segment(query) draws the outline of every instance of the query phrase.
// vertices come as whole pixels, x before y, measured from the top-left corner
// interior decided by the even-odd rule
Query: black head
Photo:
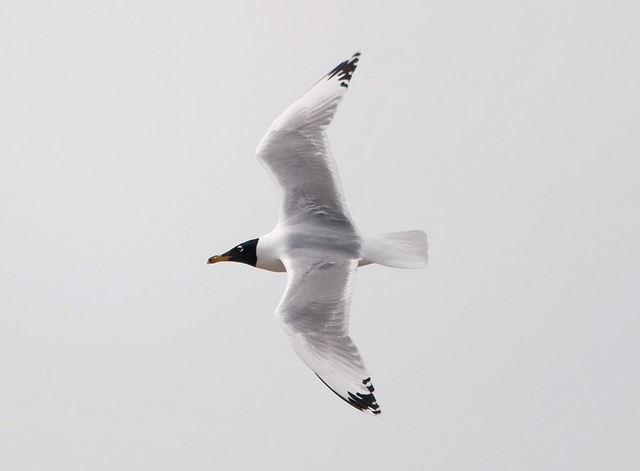
[[[208,259],[208,264],[211,264],[223,261],[230,261],[244,263],[255,267],[257,262],[257,257],[256,250],[259,239],[255,238],[238,245],[225,253],[221,255],[216,255]]]

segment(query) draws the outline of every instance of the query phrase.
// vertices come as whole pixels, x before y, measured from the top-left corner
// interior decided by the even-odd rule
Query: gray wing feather
[[[380,409],[373,394],[374,389],[361,356],[358,350],[348,333],[349,310],[352,290],[354,285],[358,260],[345,260],[327,261],[298,252],[293,256],[285,256],[283,260],[288,276],[287,288],[276,311],[276,316],[290,338],[295,351],[300,357],[333,392],[357,409],[373,414],[380,414]]]
[[[343,191],[336,165],[330,150],[326,130],[333,118],[357,64],[359,53],[342,63],[335,68],[288,108],[272,125],[260,143],[256,151],[257,158],[263,164],[274,180],[281,191],[282,197],[280,212],[280,222],[294,222],[296,218],[309,218],[317,215],[353,227],[346,205]]]

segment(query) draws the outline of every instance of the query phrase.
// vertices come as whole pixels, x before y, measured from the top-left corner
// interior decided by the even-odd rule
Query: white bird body
[[[425,232],[417,230],[377,235],[355,235],[346,239],[351,242],[360,244],[357,257],[359,267],[374,263],[395,268],[425,268],[427,261],[427,254],[426,250],[427,238]],[[311,250],[311,244],[320,246],[329,245],[335,247],[337,239],[340,243],[345,243],[345,236],[323,237],[305,227],[289,227],[278,225],[273,231],[259,238],[259,242],[257,246],[257,268],[275,272],[285,272],[286,270],[281,260],[281,254],[285,254],[295,238],[303,238],[307,243],[307,249]],[[319,238],[323,239],[316,244],[312,243]],[[318,255],[325,254],[320,249]]]
[[[270,234],[240,244],[221,256],[210,257],[209,262],[236,261],[274,272],[288,272],[287,287],[275,313],[298,355],[334,393],[359,410],[376,415],[381,412],[373,393],[374,389],[359,352],[348,333],[349,306],[357,268],[372,263],[401,268],[424,268],[427,263],[427,237],[423,231],[409,231],[372,236],[360,234],[348,212],[336,164],[331,155],[326,131],[347,88],[358,61],[359,53],[341,63],[288,108],[271,126],[257,148],[256,155],[272,177],[281,193],[281,203],[278,224]]]

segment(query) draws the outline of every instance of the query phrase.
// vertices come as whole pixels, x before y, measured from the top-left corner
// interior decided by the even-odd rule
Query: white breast
[[[280,259],[280,256],[285,252],[285,241],[282,233],[277,227],[272,232],[259,238],[256,250],[256,254],[257,258],[256,267],[262,269],[275,272],[286,272],[285,268]]]

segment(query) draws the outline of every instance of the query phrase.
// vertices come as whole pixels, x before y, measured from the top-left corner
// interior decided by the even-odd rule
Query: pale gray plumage
[[[242,262],[272,271],[287,272],[288,280],[286,289],[275,315],[288,335],[297,354],[333,392],[358,409],[371,414],[380,414],[380,409],[373,394],[374,389],[361,356],[348,332],[349,308],[357,267],[372,263],[405,268],[426,267],[427,255],[427,237],[421,230],[372,236],[361,235],[349,215],[336,165],[329,147],[326,131],[348,86],[359,59],[357,52],[352,58],[341,63],[288,108],[271,126],[257,148],[257,157],[273,178],[282,195],[278,223],[271,233],[240,245],[220,256],[210,257],[209,263],[227,260]]]

